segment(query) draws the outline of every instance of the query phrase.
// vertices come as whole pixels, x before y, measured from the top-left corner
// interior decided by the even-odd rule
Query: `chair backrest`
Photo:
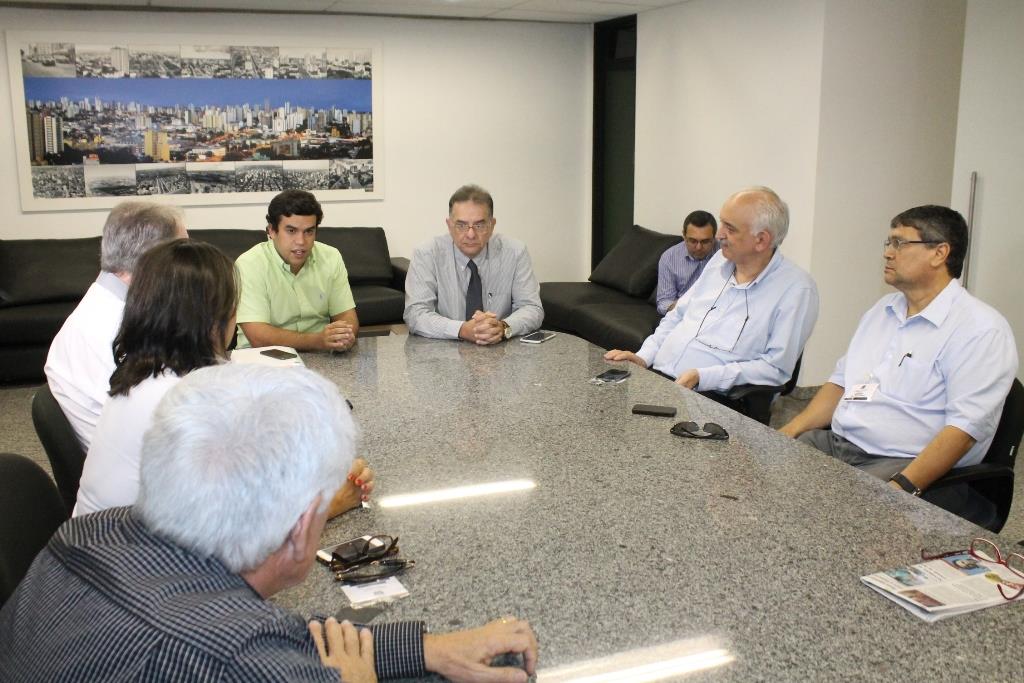
[[[54,478],[69,515],[76,504],[77,494],[86,454],[68,420],[47,385],[44,384],[34,396],[32,406],[32,418],[35,429],[50,462]]]
[[[1013,469],[1017,453],[1024,434],[1024,386],[1019,379],[1015,378],[1006,399],[993,440],[983,461],[990,464],[1005,465]]]
[[[6,602],[24,576],[33,560],[67,516],[62,500],[53,482],[45,471],[29,458],[11,453],[0,453],[0,608]]]
[[[799,374],[802,362],[802,351],[796,362],[790,379],[784,384],[783,389],[780,393],[780,395],[784,396],[788,395],[796,388]]]

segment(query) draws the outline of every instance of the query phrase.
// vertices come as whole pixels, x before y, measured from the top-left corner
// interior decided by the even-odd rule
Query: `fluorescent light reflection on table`
[[[615,682],[646,683],[657,681],[675,680],[687,674],[710,669],[730,663],[735,659],[728,650],[719,647],[707,638],[678,641],[654,647],[632,650],[606,657],[571,664],[553,669],[538,671],[537,683],[611,683]]]
[[[530,480],[511,480],[473,485],[415,493],[394,495],[381,498],[378,504],[380,508],[399,507],[428,503],[456,500],[460,499],[535,489],[536,483]]]

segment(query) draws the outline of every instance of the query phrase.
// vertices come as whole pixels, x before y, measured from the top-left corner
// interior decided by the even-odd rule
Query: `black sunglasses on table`
[[[710,422],[705,423],[702,428],[692,421],[681,421],[673,425],[670,430],[672,434],[683,437],[699,439],[716,440],[728,440],[729,436],[727,431],[718,424]]]

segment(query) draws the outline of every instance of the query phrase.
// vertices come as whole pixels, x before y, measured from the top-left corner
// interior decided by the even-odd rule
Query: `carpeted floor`
[[[31,418],[31,402],[37,386],[15,386],[11,387],[0,387],[0,452],[14,452],[30,457],[39,463],[49,473],[50,466],[43,449],[35,433]],[[999,535],[1003,540],[1003,547],[1017,550],[1024,545],[1024,476],[1016,478],[1015,484],[1014,503],[1007,524]],[[773,406],[771,423],[773,427],[781,426],[802,409],[814,394],[815,388],[800,387],[795,390],[792,395],[778,399]]]

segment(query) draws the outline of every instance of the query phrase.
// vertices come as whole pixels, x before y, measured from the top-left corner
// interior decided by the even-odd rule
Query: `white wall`
[[[378,42],[383,50],[379,75],[383,86],[384,162],[382,168],[386,198],[382,201],[335,202],[324,205],[326,225],[380,225],[386,229],[392,255],[410,255],[414,245],[443,230],[449,194],[464,182],[478,182],[494,193],[498,229],[527,242],[540,280],[583,280],[589,272],[592,91],[592,30],[590,25],[405,19],[365,17],[325,17],[230,14],[123,13],[0,9],[0,23],[5,29],[137,33],[165,32],[168,36],[208,34],[221,43],[224,35],[247,36],[272,43],[342,45],[357,39]],[[13,132],[3,125],[0,138],[0,239],[85,236],[100,233],[106,210],[22,214],[18,197]],[[266,206],[254,205],[185,208],[190,228],[261,228]],[[12,110],[8,79],[0,77],[0,110],[5,121]],[[0,51],[0,74],[7,74],[6,49]]]
[[[969,0],[967,14],[955,161],[952,185],[952,206],[967,215],[969,200],[969,181],[972,170],[978,173],[968,287],[974,294],[998,309],[1010,322],[1017,342],[1018,356],[1024,360],[1024,304],[1022,300],[1021,260],[1024,253],[1024,230],[1021,225],[1020,191],[1024,186],[1024,21],[1024,4],[1018,0]]]
[[[965,0],[780,0],[769,3],[752,0],[692,0],[681,5],[642,13],[638,23],[636,222],[666,232],[675,232],[687,211],[698,207],[717,212],[728,193],[750,184],[771,185],[790,205],[792,226],[782,252],[813,274],[821,294],[821,315],[804,355],[801,385],[823,383],[846,346],[860,316],[882,294],[880,245],[892,215],[920,203],[948,203],[952,168]]]
[[[748,185],[766,185],[775,189],[791,208],[791,228],[782,251],[806,269],[810,262],[820,91],[821,51],[824,7],[819,0],[792,0],[768,3],[761,0],[692,0],[681,5],[640,13],[638,20],[635,222],[661,232],[678,232],[685,214],[700,207],[716,215],[729,194]]]
[[[822,313],[805,353],[801,385],[815,385],[827,380],[837,359],[844,354],[861,315],[889,289],[882,280],[882,242],[887,236],[890,219],[903,210],[923,204],[949,205],[949,180],[952,176],[965,4],[964,0],[863,0],[853,3],[842,0],[826,1],[822,70],[822,82],[811,274],[818,283]]]

